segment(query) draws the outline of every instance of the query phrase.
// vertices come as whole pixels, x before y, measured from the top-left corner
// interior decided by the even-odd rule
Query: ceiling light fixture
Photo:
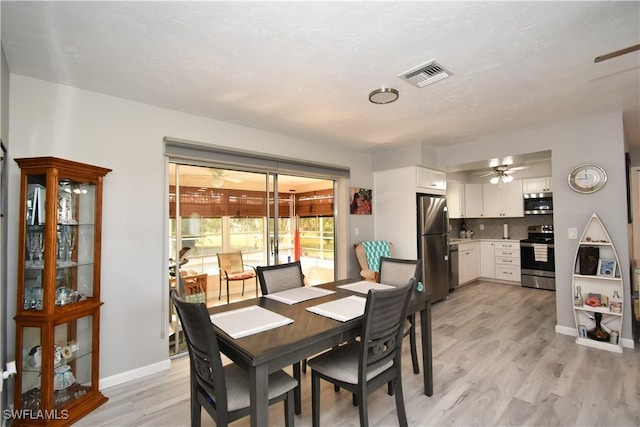
[[[383,87],[372,91],[369,94],[369,102],[376,104],[386,104],[394,102],[399,98],[399,93],[397,89],[391,88],[387,88]]]
[[[495,170],[496,175],[491,178],[490,181],[491,184],[506,183],[513,181],[513,177],[507,173],[507,169],[505,165],[500,167],[496,167]]]

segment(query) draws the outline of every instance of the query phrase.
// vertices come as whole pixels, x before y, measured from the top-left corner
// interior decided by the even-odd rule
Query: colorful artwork
[[[350,213],[357,215],[372,215],[372,190],[368,189],[355,187],[351,187],[351,196]]]

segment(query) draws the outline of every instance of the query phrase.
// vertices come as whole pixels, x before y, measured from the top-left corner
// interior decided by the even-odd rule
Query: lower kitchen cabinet
[[[478,279],[480,275],[479,267],[480,263],[480,242],[476,241],[476,242],[463,243],[458,245],[458,265],[459,285],[463,285]]]
[[[480,243],[481,247],[480,276],[484,278],[493,279],[495,278],[495,241],[483,241]]]
[[[520,254],[519,241],[504,240],[504,241],[495,241],[495,279],[517,282],[520,282]]]

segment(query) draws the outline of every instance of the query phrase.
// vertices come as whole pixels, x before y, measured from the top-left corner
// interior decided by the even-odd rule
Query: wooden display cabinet
[[[16,353],[17,374],[15,385],[14,406],[17,416],[11,425],[69,425],[108,400],[98,389],[99,379],[100,296],[100,279],[102,204],[102,191],[103,177],[111,170],[52,157],[15,159],[21,170],[20,193],[20,222],[17,278]]]

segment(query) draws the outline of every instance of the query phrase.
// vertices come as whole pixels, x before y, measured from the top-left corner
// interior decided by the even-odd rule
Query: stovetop
[[[553,235],[549,236],[548,235],[544,236],[533,236],[529,235],[529,238],[521,240],[520,242],[523,243],[529,243],[550,244],[554,244],[554,239]]]

